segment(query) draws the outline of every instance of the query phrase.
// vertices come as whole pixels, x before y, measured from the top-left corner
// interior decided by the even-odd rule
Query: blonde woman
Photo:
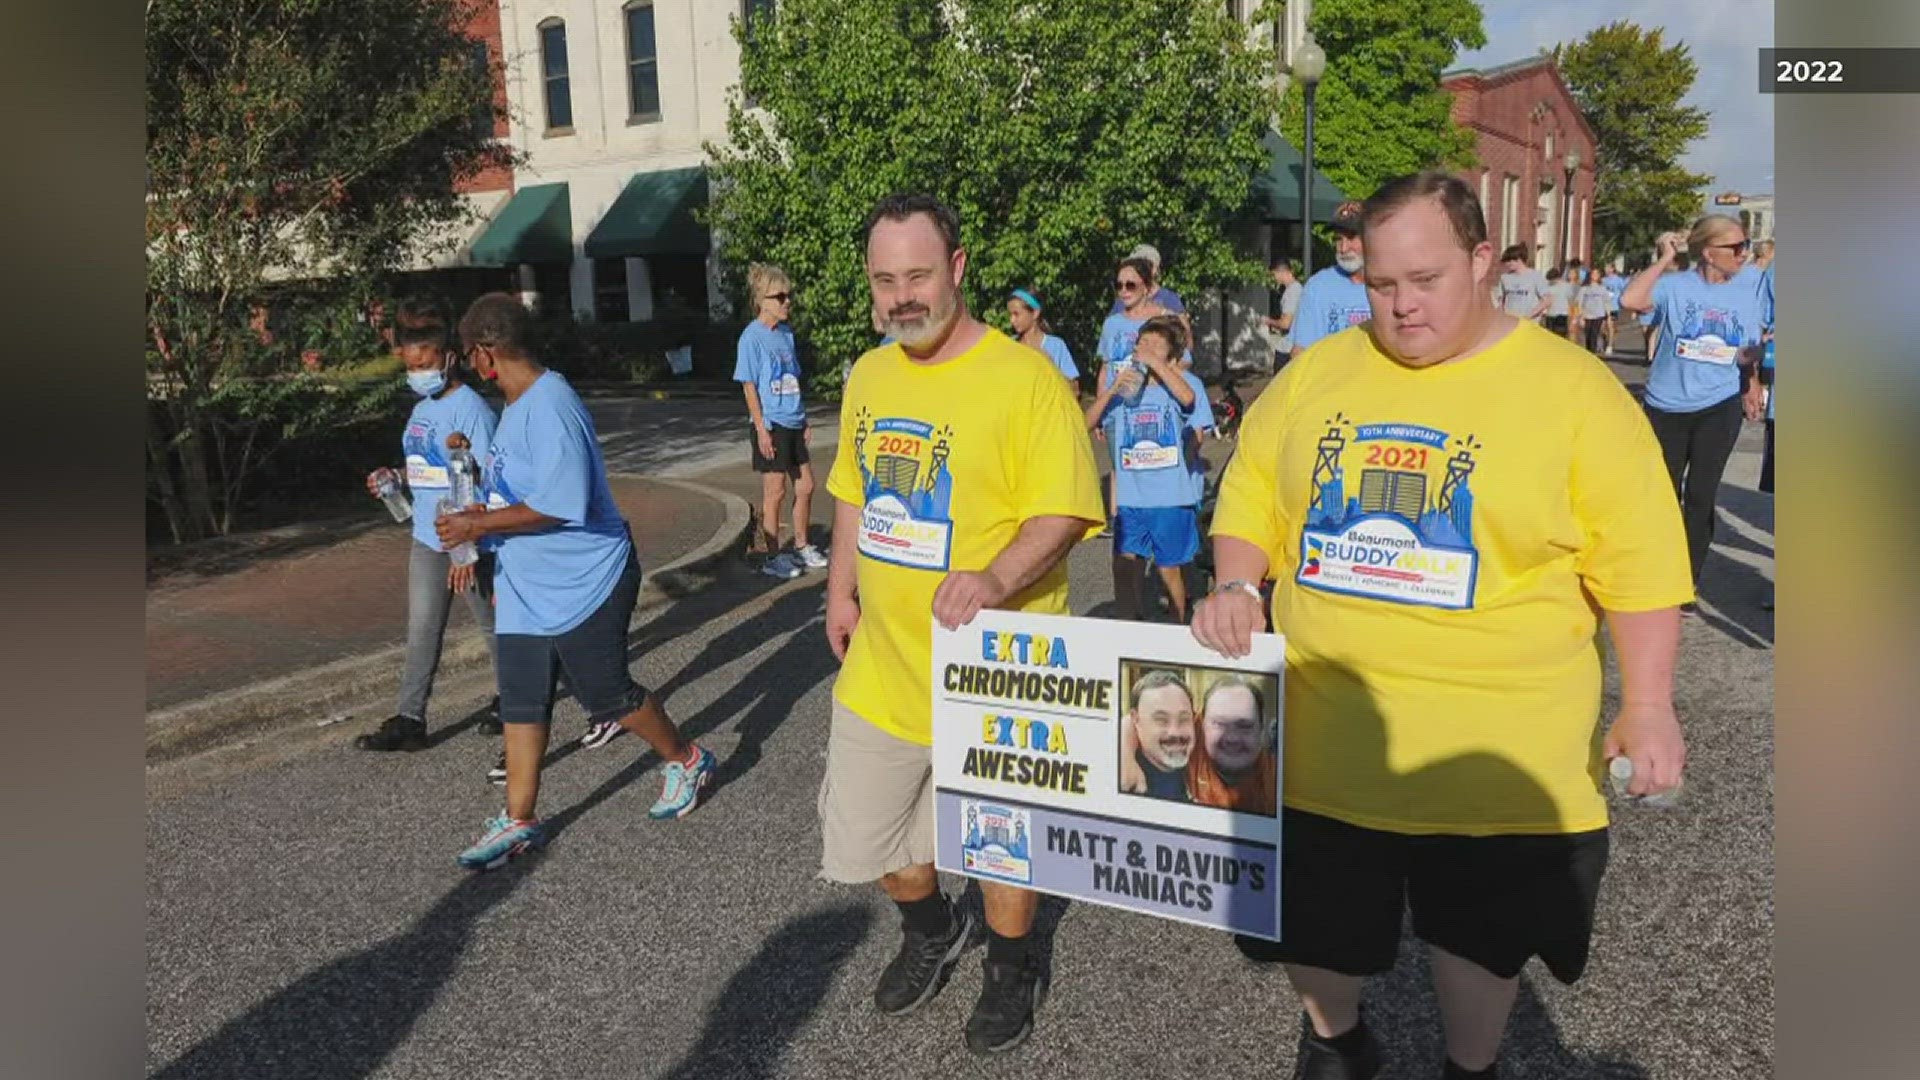
[[[1659,238],[1656,261],[1633,278],[1621,297],[1622,308],[1651,315],[1659,335],[1646,385],[1645,405],[1681,506],[1696,593],[1713,534],[1718,485],[1745,419],[1759,419],[1762,389],[1752,374],[1761,358],[1766,312],[1762,296],[1751,279],[1738,280],[1748,245],[1745,229],[1732,217],[1709,215],[1698,219],[1687,234],[1669,233]],[[1684,246],[1690,269],[1669,274]]]

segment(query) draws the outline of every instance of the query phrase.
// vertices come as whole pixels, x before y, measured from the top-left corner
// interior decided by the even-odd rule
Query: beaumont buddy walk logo
[[[1457,439],[1438,429],[1412,424],[1357,424],[1337,413],[1316,445],[1312,478],[1313,499],[1303,527],[1301,564],[1295,580],[1317,590],[1395,602],[1452,609],[1472,607],[1479,556],[1472,540],[1473,497],[1471,478],[1481,446],[1470,434]]]
[[[855,458],[862,476],[864,504],[858,549],[870,558],[916,569],[947,570],[951,559],[953,478],[948,466],[953,432],[950,426],[938,430],[921,420],[891,417],[874,420],[867,409],[860,410],[853,440]]]

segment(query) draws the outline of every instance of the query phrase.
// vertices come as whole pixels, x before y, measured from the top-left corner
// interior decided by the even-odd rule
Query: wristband
[[[1212,595],[1217,595],[1223,592],[1231,590],[1243,592],[1259,602],[1265,602],[1258,586],[1251,582],[1241,579],[1237,579],[1218,583],[1212,591]]]

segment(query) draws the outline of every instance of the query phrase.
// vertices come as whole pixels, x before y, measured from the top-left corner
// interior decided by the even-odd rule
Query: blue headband
[[[1037,313],[1043,308],[1040,302],[1031,292],[1017,288],[1011,291],[1012,296],[1021,300],[1029,306]]]

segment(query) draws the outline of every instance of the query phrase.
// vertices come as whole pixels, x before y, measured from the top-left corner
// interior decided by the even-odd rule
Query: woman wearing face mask
[[[463,434],[476,461],[484,461],[497,423],[490,405],[460,378],[444,316],[431,303],[407,302],[396,315],[395,346],[405,366],[407,382],[418,398],[403,431],[404,479],[410,491],[414,511],[409,561],[409,605],[407,649],[396,713],[372,732],[357,737],[355,746],[370,751],[419,750],[426,745],[426,709],[439,661],[453,594],[461,595],[492,651],[495,647],[491,602],[491,554],[468,566],[453,566],[435,531],[439,501],[450,493],[448,438]],[[496,734],[499,729],[497,697],[483,725]],[[383,468],[367,476],[368,489],[377,495]]]

